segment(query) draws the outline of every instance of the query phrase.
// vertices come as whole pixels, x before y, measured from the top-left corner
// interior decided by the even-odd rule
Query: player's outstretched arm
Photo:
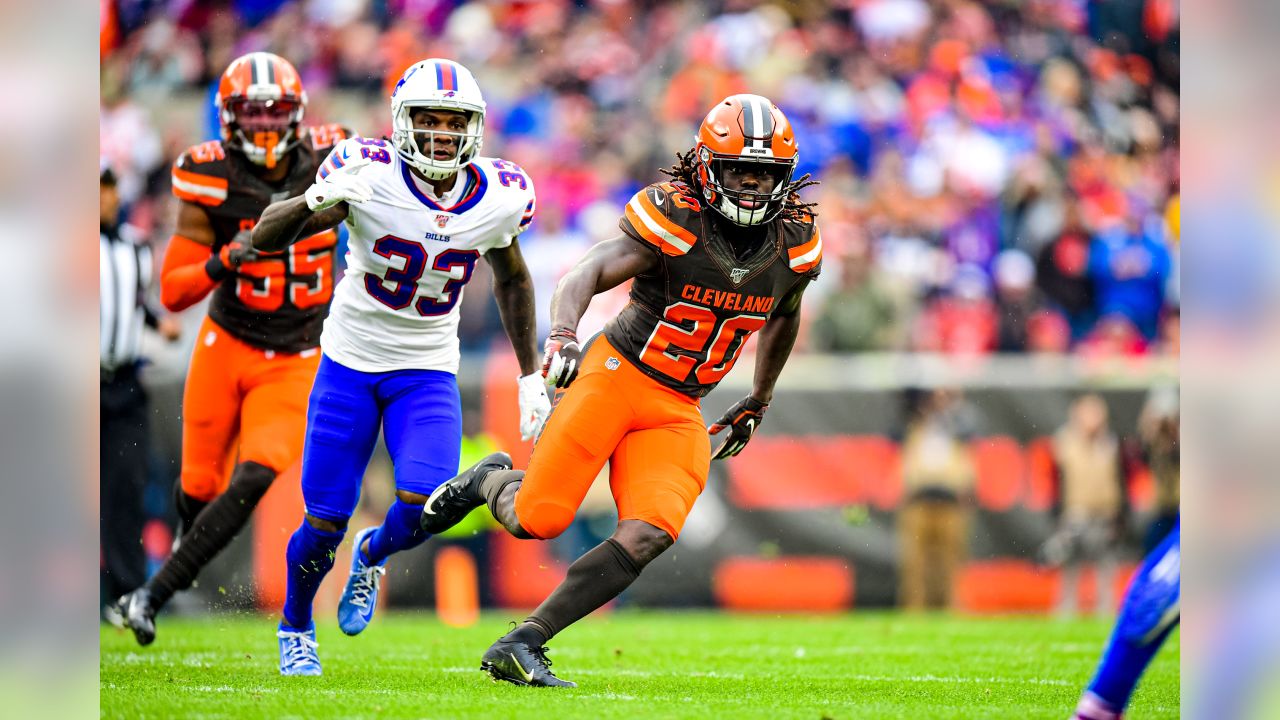
[[[781,301],[777,309],[759,332],[752,397],[765,404],[771,402],[775,384],[791,352],[800,329],[800,309],[802,296],[810,281],[804,277]]]
[[[548,384],[561,388],[567,387],[576,377],[581,351],[576,335],[577,326],[594,295],[608,290],[636,276],[655,272],[659,262],[656,253],[627,236],[620,236],[595,245],[561,280],[552,296],[551,305],[552,330],[546,343],[542,373]]]
[[[306,195],[293,198],[273,203],[266,208],[254,228],[251,241],[253,249],[264,252],[280,251],[301,239],[335,227],[346,219],[350,208],[345,201],[315,212],[309,208]]]
[[[799,308],[803,293],[809,282],[806,277],[784,296],[777,309],[760,331],[752,393],[737,403],[707,429],[712,436],[725,432],[720,443],[713,452],[713,459],[723,459],[735,456],[741,452],[759,426],[772,398],[774,386],[798,335],[800,324]]]

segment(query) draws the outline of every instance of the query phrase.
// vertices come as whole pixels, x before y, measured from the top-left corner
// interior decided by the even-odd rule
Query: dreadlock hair
[[[817,217],[816,202],[803,203],[798,192],[805,188],[818,185],[820,181],[811,179],[811,174],[807,173],[791,184],[791,189],[777,218],[799,221],[811,221]],[[676,153],[677,163],[668,168],[660,169],[661,173],[692,188],[701,189],[697,179],[694,149]]]

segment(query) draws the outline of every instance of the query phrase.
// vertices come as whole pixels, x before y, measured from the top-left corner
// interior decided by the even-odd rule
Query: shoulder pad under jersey
[[[822,242],[818,226],[810,215],[802,220],[793,220],[787,219],[780,221],[790,269],[798,274],[806,274],[816,278],[821,269],[822,253]]]
[[[626,234],[656,248],[666,255],[677,256],[687,253],[698,240],[698,232],[701,227],[700,217],[701,203],[685,185],[671,182],[659,182],[648,186],[635,194],[627,204],[618,225]]]
[[[345,166],[351,159],[363,157],[370,159],[370,166],[381,165],[389,168],[392,164],[395,152],[389,141],[382,139],[371,139],[353,135],[339,141],[332,148],[318,169],[316,177],[317,182],[325,179],[332,172]],[[371,173],[372,167],[361,171],[367,175]]]
[[[511,235],[518,235],[528,228],[536,215],[536,195],[532,177],[517,164],[501,158],[485,157],[477,157],[474,161],[475,167],[486,176],[486,180],[491,191],[496,190],[506,208],[502,212],[504,217],[510,216],[512,220]]]
[[[173,165],[171,179],[172,192],[179,199],[210,207],[221,205],[227,199],[229,167],[225,150],[220,141],[210,141],[189,147]]]
[[[321,153],[326,153],[343,140],[357,135],[352,129],[337,123],[331,123],[317,126],[309,126],[304,129],[303,141],[312,149]]]

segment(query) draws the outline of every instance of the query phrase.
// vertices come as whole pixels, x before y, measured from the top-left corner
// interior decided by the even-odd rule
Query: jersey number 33
[[[462,287],[469,281],[480,254],[477,250],[463,249],[446,249],[432,258],[422,243],[386,234],[374,243],[373,253],[388,259],[389,267],[381,278],[371,275],[365,275],[365,288],[372,297],[393,310],[400,311],[412,306],[420,316],[429,317],[447,314],[460,299]],[[436,291],[421,285],[423,277],[429,270],[443,279],[443,286]]]

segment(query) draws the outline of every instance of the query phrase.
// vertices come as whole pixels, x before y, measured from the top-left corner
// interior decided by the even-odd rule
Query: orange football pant
[[[600,334],[591,344],[582,361],[579,375],[557,404],[539,440],[515,500],[515,511],[522,527],[535,537],[546,539],[558,536],[568,527],[589,488],[607,460],[610,464],[610,486],[621,520],[641,520],[664,530],[675,540],[706,481],[710,460],[710,441],[700,413],[700,401],[664,386],[631,364]]]
[[[209,501],[225,490],[229,478],[228,463],[252,461],[281,472],[299,460],[302,452],[308,399],[320,358],[318,347],[299,354],[276,353],[249,346],[206,317],[202,323],[190,363],[183,396],[183,431],[181,481],[184,492],[198,500]],[[238,459],[234,459],[233,444],[239,436]]]

